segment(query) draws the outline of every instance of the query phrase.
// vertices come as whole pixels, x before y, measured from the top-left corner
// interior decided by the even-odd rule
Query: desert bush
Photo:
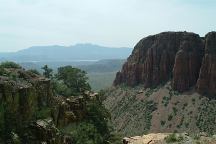
[[[171,134],[165,138],[165,140],[167,143],[171,143],[180,142],[184,139],[183,138],[182,136],[177,136],[176,133],[172,133],[174,134]]]
[[[167,121],[160,121],[162,127],[163,126],[164,126],[166,122]]]
[[[169,115],[168,116],[168,121],[171,121],[173,117],[173,115],[171,114]]]
[[[165,140],[167,143],[171,143],[176,142],[178,141],[177,137],[175,133],[171,134],[165,138]]]

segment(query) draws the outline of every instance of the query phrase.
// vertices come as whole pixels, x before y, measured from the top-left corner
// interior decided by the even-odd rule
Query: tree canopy
[[[44,70],[43,75],[47,78],[51,78],[52,76],[53,69],[52,71],[52,69],[47,66],[49,65],[45,65],[40,69],[43,69]]]
[[[88,77],[86,76],[86,72],[81,70],[77,68],[73,68],[72,66],[64,66],[66,67],[62,67],[58,68],[58,73],[57,71],[56,77],[58,81],[59,85],[58,83],[57,91],[66,96],[71,96],[71,95],[75,96],[84,93],[84,91],[89,90],[91,90],[91,88],[88,82]]]

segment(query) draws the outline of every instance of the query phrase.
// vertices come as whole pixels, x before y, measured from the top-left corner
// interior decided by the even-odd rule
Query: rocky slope
[[[215,97],[216,91],[216,75],[215,70],[216,36],[216,32],[210,32],[203,38],[198,35],[194,33],[182,32],[164,32],[159,34],[146,37],[138,42],[130,56],[127,61],[123,66],[121,72],[117,73],[114,85],[126,84],[130,86],[134,86],[138,84],[143,84],[145,88],[151,87],[155,87],[161,84],[165,83],[170,80],[172,81],[172,88],[177,91],[182,92],[188,90],[192,87],[197,87],[197,91],[203,94],[207,94]]]
[[[123,86],[113,87],[105,91],[105,96],[106,98],[104,102],[106,108],[110,110],[112,117],[112,121],[115,127],[118,132],[122,133],[123,136],[131,136],[142,135],[146,133],[163,133],[184,132],[193,133],[206,132],[210,134],[215,134],[216,132],[215,119],[216,121],[216,112],[215,108],[216,104],[216,100],[213,100],[207,97],[201,95],[193,90],[188,91],[183,93],[179,93],[171,88],[171,82],[169,82],[163,86],[159,86],[155,88],[149,88],[145,89],[142,85],[137,86],[132,88],[132,87]]]

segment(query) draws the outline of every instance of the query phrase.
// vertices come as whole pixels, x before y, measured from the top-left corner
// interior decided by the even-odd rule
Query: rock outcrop
[[[132,53],[127,60],[127,61],[123,66],[121,72],[118,72],[114,81],[114,85],[118,85],[123,83],[130,86],[134,86],[138,84],[142,84],[146,87],[155,87],[168,81],[171,80],[173,89],[182,92],[187,90],[192,87],[197,86],[199,92],[203,92],[208,91],[212,94],[216,94],[215,87],[216,85],[215,76],[216,78],[215,67],[216,59],[215,61],[216,41],[215,36],[216,32],[212,32],[208,34],[203,38],[198,35],[194,33],[182,32],[164,32],[159,34],[147,37],[141,40],[135,47]]]
[[[56,97],[54,97],[53,101],[52,112],[52,116],[54,120],[56,126],[58,127],[62,127],[67,125],[73,122],[79,121],[83,119],[85,115],[86,111],[85,108],[86,102],[83,96],[75,97],[69,97],[67,98],[60,96]]]
[[[207,34],[205,38],[205,54],[202,62],[202,66],[200,72],[199,78],[197,84],[197,88],[200,93],[207,94],[211,96],[212,96],[216,95],[216,32],[211,32]]]
[[[30,126],[28,128],[28,140],[26,140],[30,143],[36,144],[39,143],[59,144],[70,144],[74,143],[72,138],[70,136],[64,135],[58,130],[52,120],[53,119],[45,119],[43,120],[38,120],[30,124]]]
[[[0,113],[0,120],[2,124],[6,127],[1,127],[5,136],[9,136],[12,131],[17,133],[18,135],[22,137],[26,130],[26,126],[30,121],[35,120],[35,113],[43,107],[49,106],[51,102],[52,92],[50,86],[50,80],[44,78],[32,73],[27,72],[22,69],[5,69],[7,70],[9,74],[7,77],[3,76],[0,77],[0,108],[1,106]],[[7,139],[9,138],[4,138]]]
[[[191,137],[188,133],[152,133],[145,135],[141,136],[129,137],[125,137],[123,140],[123,144],[172,144],[170,143],[174,144],[178,143],[179,144],[190,144],[195,143],[215,144],[216,142],[216,141],[213,135],[213,137],[204,136],[200,133],[198,133],[197,132],[196,137],[199,137],[195,139],[192,135]]]
[[[164,140],[168,135],[169,137],[169,133],[151,133],[151,134],[140,136],[131,137],[127,137],[123,138],[123,144],[154,144],[165,143]]]
[[[4,74],[1,74],[0,79],[0,143],[29,143],[36,144],[40,143],[57,144],[73,144],[74,141],[71,135],[63,133],[60,129],[62,129],[70,124],[77,122],[78,123],[85,119],[87,114],[87,103],[91,101],[98,100],[97,93],[95,93],[88,91],[79,96],[71,96],[69,97],[57,96],[53,94],[52,85],[50,79],[45,78],[30,71],[26,71],[21,68],[3,68]]]

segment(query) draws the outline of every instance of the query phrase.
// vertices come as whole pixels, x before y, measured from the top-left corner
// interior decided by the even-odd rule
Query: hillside
[[[106,108],[110,110],[112,116],[112,120],[118,132],[120,132],[125,136],[131,136],[142,135],[146,133],[182,132],[196,133],[201,132],[207,132],[211,134],[216,133],[215,121],[216,119],[216,110],[214,109],[216,105],[216,100],[212,100],[197,93],[192,90],[184,93],[180,93],[171,89],[170,83],[168,83],[164,86],[160,86],[156,88],[152,89],[144,89],[142,85],[131,88],[126,86],[120,86],[111,88],[105,91],[105,95],[106,99],[104,102]]]
[[[216,47],[216,32],[210,32],[203,38],[194,33],[180,32],[166,32],[155,35],[149,36],[139,41],[131,54],[123,66],[121,71],[117,73],[114,83],[114,87],[110,88],[105,91],[105,99],[104,103],[111,112],[113,122],[117,130],[127,136],[143,135],[145,133],[153,132],[155,133],[160,132],[164,133],[169,132],[187,132],[191,133],[206,132],[210,134],[216,133],[215,120],[216,122],[216,112],[214,108],[216,105],[215,97],[216,99],[216,61],[215,57]]]
[[[0,61],[7,61],[25,62],[40,61],[38,62],[45,61],[55,61],[62,61],[60,62],[69,61],[84,61],[82,60],[89,61],[93,60],[110,59],[124,59],[128,57],[132,50],[131,48],[120,48],[106,47],[97,45],[89,44],[76,44],[78,45],[68,46],[69,47],[63,46],[37,46],[31,47],[26,49],[11,53],[0,53]]]

